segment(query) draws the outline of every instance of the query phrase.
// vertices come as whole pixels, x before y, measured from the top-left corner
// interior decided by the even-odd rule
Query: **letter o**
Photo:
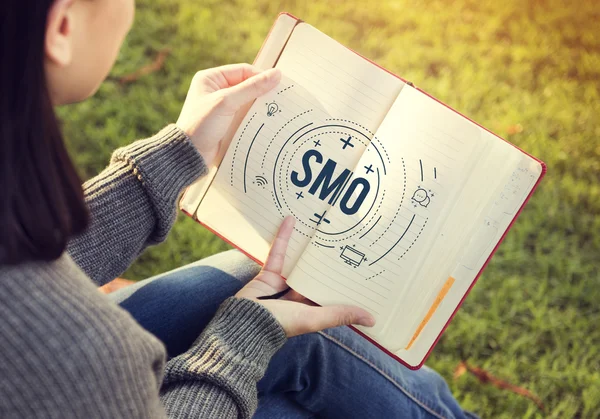
[[[368,181],[364,178],[359,178],[354,179],[349,186],[346,191],[340,202],[340,208],[344,214],[348,215],[352,215],[357,212],[364,201],[368,194],[370,189],[370,185]],[[361,190],[359,194],[354,202],[350,208],[348,205],[349,201],[356,189],[360,185],[362,186]]]

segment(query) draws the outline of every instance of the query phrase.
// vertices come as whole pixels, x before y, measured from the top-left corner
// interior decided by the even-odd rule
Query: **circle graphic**
[[[387,175],[387,167],[375,137],[353,125],[326,121],[320,124],[312,124],[291,135],[280,148],[276,157],[273,172],[273,197],[275,204],[294,216],[300,224],[312,232],[316,228],[316,238],[324,237],[329,241],[342,241],[358,227],[368,222],[376,215],[385,194],[380,185],[383,177]]]

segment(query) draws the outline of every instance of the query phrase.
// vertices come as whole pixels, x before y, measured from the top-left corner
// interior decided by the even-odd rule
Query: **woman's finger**
[[[244,63],[234,64],[222,66],[217,68],[227,82],[229,87],[237,85],[252,77],[257,75],[263,72],[258,68],[250,64]]]
[[[284,265],[286,252],[288,247],[289,240],[293,231],[295,220],[293,216],[289,216],[284,219],[281,225],[272,244],[271,248],[263,269],[265,271],[274,273],[280,275]]]
[[[266,93],[275,87],[281,79],[281,72],[277,69],[270,69],[251,77],[231,87],[222,90],[224,96],[224,100],[223,104],[229,108],[229,109],[236,110],[260,96]]]
[[[203,70],[196,73],[195,78],[198,82],[204,83],[211,82],[210,85],[214,88],[215,83],[218,90],[234,86],[252,77],[261,73],[261,70],[254,66],[246,63],[241,63],[237,64],[231,64]]]
[[[302,333],[311,333],[329,328],[353,324],[371,327],[375,324],[375,320],[373,316],[365,310],[359,307],[342,305],[337,306],[315,307],[308,308],[308,314],[305,318],[305,327]]]

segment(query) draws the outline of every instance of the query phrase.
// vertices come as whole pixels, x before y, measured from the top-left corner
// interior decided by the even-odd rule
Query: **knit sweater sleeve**
[[[141,327],[127,312],[102,295],[66,254],[58,260],[6,267],[0,266],[0,397],[0,415],[3,419],[22,418],[119,418],[142,419],[244,418],[250,418],[257,406],[257,382],[263,375],[271,357],[285,342],[284,330],[264,307],[253,301],[233,297],[227,300],[189,351],[165,363],[165,348],[159,340]]]
[[[256,385],[264,374],[270,360],[286,341],[285,331],[266,308],[253,301],[231,297],[223,303],[214,318],[189,351],[172,359],[166,364],[165,375],[161,390],[161,400],[170,418],[250,418],[256,410],[258,402]]]
[[[69,246],[69,253],[86,274],[96,282],[101,284],[113,279],[126,269],[145,247],[164,240],[175,219],[177,199],[184,187],[207,171],[203,160],[184,133],[175,126],[169,126],[153,137],[136,142],[115,152],[108,167],[101,174],[84,185],[85,197],[91,213],[91,225],[85,233],[72,241]],[[263,306],[246,299],[229,298],[221,307],[211,322],[187,352],[169,361],[165,368],[160,391],[160,400],[170,418],[218,417],[223,418],[250,418],[257,407],[257,383],[263,375],[272,356],[285,343],[286,337],[280,324]],[[124,353],[122,361],[129,365],[128,357],[136,355]]]
[[[110,281],[122,273],[147,246],[161,242],[165,239],[176,218],[176,202],[183,189],[208,171],[204,161],[184,132],[174,125],[169,125],[153,137],[135,142],[114,152],[109,166],[99,175],[84,184],[84,194],[90,213],[90,225],[87,230],[69,243],[68,251],[75,262],[99,285]]]

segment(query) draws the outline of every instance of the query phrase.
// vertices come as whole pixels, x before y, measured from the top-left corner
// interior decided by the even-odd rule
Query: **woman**
[[[275,70],[260,72],[248,65],[234,65],[203,71],[195,76],[178,121],[152,137],[115,151],[108,168],[82,187],[65,150],[53,106],[80,101],[92,95],[109,72],[133,18],[133,0],[4,0],[1,5],[0,188],[0,418],[61,418],[252,417],[309,417],[315,414],[344,417],[465,417],[440,376],[428,369],[410,372],[343,327],[312,333],[330,327],[350,324],[373,325],[373,317],[357,307],[314,307],[303,303],[303,297],[290,292],[283,299],[262,299],[286,288],[280,274],[293,220],[284,220],[263,270],[236,252],[229,252],[140,283],[107,299],[95,288],[122,273],[146,246],[160,242],[168,233],[176,214],[176,200],[183,188],[205,173],[237,109],[276,86],[281,75]],[[165,344],[171,358],[166,362]]]

